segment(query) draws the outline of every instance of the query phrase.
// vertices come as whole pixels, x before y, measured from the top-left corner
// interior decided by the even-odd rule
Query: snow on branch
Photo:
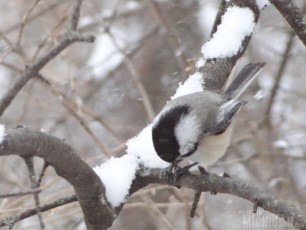
[[[168,166],[169,164],[158,157],[157,153],[155,151],[152,140],[152,126],[151,124],[146,127],[135,137],[127,141],[127,154],[134,156],[138,159],[138,163],[143,165],[144,167],[151,168],[164,168]]]
[[[183,83],[178,88],[176,93],[171,99],[203,90],[203,76],[205,79],[205,86],[209,89],[220,89],[225,82],[232,68],[238,59],[244,52],[247,46],[259,16],[259,10],[263,9],[268,3],[263,0],[255,2],[253,1],[246,1],[242,4],[241,1],[228,1],[225,8],[224,13],[220,15],[221,19],[216,21],[221,23],[215,28],[217,28],[211,39],[204,45],[202,50],[204,57],[199,60],[197,64],[199,71],[192,75]],[[133,193],[151,183],[170,184],[165,175],[167,171],[166,167],[167,163],[158,158],[153,147],[151,133],[152,125],[148,125],[139,135],[127,142],[127,154],[120,158],[113,158],[95,169],[106,186],[106,197],[114,207],[121,207],[115,210],[119,213],[126,199]],[[180,178],[179,185],[203,192],[207,191],[232,194],[248,200],[254,203],[254,207],[261,207],[271,212],[281,216],[295,226],[305,224],[305,217],[301,215],[298,211],[274,197],[269,195],[253,186],[228,178],[220,177],[216,175],[208,173],[204,175],[197,175],[187,174]],[[113,181],[109,178],[112,174],[120,177]],[[115,172],[122,169],[121,173]],[[118,194],[117,190],[123,191]]]
[[[129,192],[132,182],[135,178],[136,174],[136,170],[138,169],[139,165],[137,157],[127,154],[119,158],[115,158],[113,157],[101,165],[94,168],[94,172],[95,171],[102,181],[106,189],[105,194],[108,201],[114,209],[122,204],[128,198]]]
[[[234,6],[228,8],[225,13],[222,17],[221,24],[217,27],[217,31],[213,35],[211,39],[206,43],[203,46],[201,51],[205,59],[218,58],[226,58],[231,57],[238,54],[242,48],[243,42],[246,38],[251,35],[254,29],[255,25],[255,16],[253,12],[247,7],[242,7]]]
[[[127,144],[127,154],[119,158],[112,158],[103,164],[92,169],[83,161],[67,143],[43,132],[35,132],[25,128],[14,129],[4,132],[4,127],[0,126],[0,155],[19,155],[23,158],[37,156],[42,158],[55,169],[58,174],[72,184],[85,216],[85,221],[89,229],[106,229],[111,226],[116,216],[110,211],[108,202],[116,215],[120,213],[124,203],[132,193],[152,183],[156,183],[172,185],[166,177],[166,168],[169,165],[157,156],[153,146],[151,134],[152,125],[148,125],[139,135],[129,140]],[[184,95],[203,90],[203,77],[206,89],[221,89],[237,60],[245,51],[259,16],[259,10],[265,6],[265,1],[233,1],[226,1],[224,12],[216,22],[220,23],[208,43],[203,46],[204,57],[198,63],[199,72],[191,76],[180,86],[172,99]],[[231,194],[251,201],[255,205],[282,217],[286,220],[292,219],[292,225],[305,224],[306,220],[299,212],[285,203],[251,185],[228,178],[222,177],[208,173],[200,175],[187,174],[182,176],[178,182],[181,186],[203,192],[207,191]],[[55,55],[47,53],[45,57],[33,65],[23,74],[27,80],[36,75],[43,66],[65,48],[72,43],[69,39],[60,46],[53,48]],[[0,114],[2,113],[16,94],[9,96],[9,101],[0,101]],[[228,38],[234,41],[225,46],[223,43],[223,50],[217,47],[223,42],[222,37],[226,42]],[[17,93],[27,81],[23,81],[17,85]],[[71,23],[71,29],[75,29],[77,24]],[[244,24],[240,25],[239,21],[244,21]],[[73,41],[80,41],[79,37]],[[73,18],[77,20],[78,14]],[[26,146],[25,143],[32,143]]]
[[[226,81],[237,61],[243,54],[247,47],[254,29],[259,17],[261,7],[265,6],[263,2],[251,0],[242,1],[236,0],[229,1],[222,1],[212,31],[211,38],[202,48],[203,57],[199,59],[196,65],[199,72],[203,74],[206,89],[217,90],[221,89]]]
[[[235,64],[238,59],[244,52],[247,46],[259,16],[259,10],[266,5],[266,1],[246,1],[241,6],[241,1],[235,6],[235,1],[227,2],[222,19],[218,20],[220,23],[212,37],[203,47],[204,58],[200,59],[197,64],[199,71],[189,77],[185,82],[180,84],[175,94],[171,99],[203,90],[203,78],[205,78],[205,87],[209,89],[220,89],[225,82],[231,69]],[[152,125],[150,124],[138,135],[127,142],[127,154],[120,158],[113,158],[95,169],[106,187],[106,197],[118,214],[123,206],[128,197],[136,191],[152,183],[156,183],[172,185],[165,175],[167,171],[165,168],[168,164],[159,159],[153,147],[151,133]],[[187,174],[181,177],[179,181],[179,185],[198,191],[206,192],[206,191],[231,194],[251,201],[255,207],[260,207],[275,214],[280,216],[295,226],[299,226],[305,223],[305,217],[295,209],[285,203],[253,186],[228,178],[221,177],[208,173],[204,175],[197,175]],[[109,177],[116,175],[117,179],[113,180]],[[228,46],[224,45],[223,39],[227,42]],[[218,46],[223,47],[218,50]],[[232,41],[228,43],[228,39]]]
[[[120,158],[112,158],[94,169],[106,187],[106,197],[113,208],[118,208],[126,201],[132,190],[133,181],[135,180],[135,174],[139,168],[149,169],[158,169],[162,170],[170,164],[160,159],[154,149],[152,139],[152,124],[147,125],[138,135],[127,142],[127,154]],[[218,69],[218,65],[212,66],[207,64],[207,59],[216,58],[223,59],[231,57],[237,59],[245,49],[247,44],[245,41],[248,41],[253,31],[258,18],[258,7],[253,5],[257,11],[255,12],[246,6],[235,5],[233,0],[227,7],[227,9],[222,17],[221,23],[215,33],[212,35],[212,39],[203,46],[204,59],[201,59],[202,63],[197,62],[199,67],[200,65],[210,71],[214,71]],[[181,96],[197,92],[203,91],[203,78],[205,77],[201,71],[199,71],[189,77],[184,83],[180,83],[175,95],[171,97],[172,100]],[[222,76],[223,82],[218,88],[222,87],[229,74],[223,71],[222,75],[214,76],[214,80]],[[245,23],[239,23],[243,21]]]
[[[106,198],[113,208],[117,208],[125,202],[129,196],[129,192],[137,170],[141,167],[151,169],[163,169],[170,165],[169,163],[162,160],[157,154],[154,148],[152,138],[152,124],[149,124],[136,136],[127,141],[127,154],[119,158],[112,158],[99,166],[94,167],[95,172],[97,173],[104,184],[106,188]],[[174,96],[171,97],[171,100],[181,96],[198,92],[203,91],[203,76],[199,73],[195,73],[188,78],[184,83],[180,83]]]

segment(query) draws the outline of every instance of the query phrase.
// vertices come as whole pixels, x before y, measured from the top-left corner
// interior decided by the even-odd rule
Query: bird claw
[[[174,185],[178,188],[180,188],[181,187],[178,182],[181,176],[182,176],[188,172],[189,170],[189,169],[198,164],[197,162],[193,163],[182,168],[178,167],[177,164],[181,161],[175,161],[177,162],[173,162],[169,168],[167,169],[166,174],[167,179],[169,182],[169,183]]]
[[[199,165],[198,168],[201,174],[203,175],[208,173],[206,169],[202,166]]]

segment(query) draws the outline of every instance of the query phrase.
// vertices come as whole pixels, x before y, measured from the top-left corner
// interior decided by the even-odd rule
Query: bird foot
[[[191,164],[183,167],[182,168],[178,167],[178,163],[182,160],[174,162],[173,162],[169,168],[167,169],[166,174],[167,179],[169,182],[169,183],[174,185],[178,188],[180,188],[178,181],[179,181],[180,177],[187,173],[189,170],[191,168],[198,164],[197,162]]]

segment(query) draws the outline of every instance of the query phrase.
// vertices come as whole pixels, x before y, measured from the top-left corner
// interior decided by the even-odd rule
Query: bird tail
[[[259,74],[266,63],[264,62],[259,62],[255,63],[250,63],[245,66],[238,74],[225,90],[223,94],[223,96],[229,100],[232,99],[237,99],[252,82]]]
[[[241,70],[236,77],[225,90],[222,96],[228,100],[224,104],[220,106],[219,110],[216,116],[215,125],[212,133],[215,135],[218,135],[224,132],[228,127],[241,108],[246,102],[238,100],[237,99],[251,83],[259,74],[266,63],[262,62],[255,63],[250,63]]]

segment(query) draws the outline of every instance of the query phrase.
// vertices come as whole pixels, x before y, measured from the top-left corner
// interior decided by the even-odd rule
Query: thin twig
[[[43,47],[45,46],[50,38],[52,38],[52,35],[56,30],[57,29],[66,21],[68,16],[65,14],[56,25],[52,28],[47,36],[41,41],[36,50],[32,56],[31,60],[34,61],[38,56]]]
[[[66,2],[67,1],[73,1],[71,0],[58,0],[52,4],[47,6],[43,9],[37,13],[33,15],[27,19],[27,23],[29,23],[33,22],[33,21],[41,16],[42,16],[51,11],[60,5]],[[6,34],[10,33],[14,31],[20,27],[20,23],[17,23],[13,25],[4,30],[3,33]],[[0,36],[2,36],[1,33]],[[47,3],[46,1],[45,3]]]
[[[37,189],[38,187],[38,185],[36,179],[34,167],[33,161],[33,157],[28,157],[30,158],[24,158],[25,162],[26,163],[29,174],[30,181],[31,185],[31,189]],[[45,227],[42,216],[40,205],[40,201],[38,193],[34,193],[33,196],[34,196],[35,206],[37,213],[40,225],[40,227],[42,230],[46,228]]]
[[[298,31],[291,31],[289,34],[287,43],[280,63],[279,66],[273,86],[270,98],[269,97],[268,104],[266,110],[264,114],[264,119],[262,123],[263,124],[267,124],[270,120],[270,116],[273,105],[277,96],[278,91],[281,86],[280,84],[289,60],[290,60],[290,53],[292,48],[294,44],[294,39],[297,32]],[[306,11],[306,5],[305,3],[301,12],[302,13]],[[283,7],[284,6],[279,6],[275,1],[271,1],[273,4],[279,7]],[[292,5],[290,9],[293,10],[294,6],[294,2],[290,1],[290,5],[291,3]],[[306,30],[306,21],[304,24],[300,24],[305,26],[305,30],[304,31]],[[305,39],[304,43],[306,46],[306,36]],[[293,19],[289,19],[285,18],[288,20],[292,20]],[[296,13],[298,14],[298,10]],[[293,15],[290,16],[293,17]]]
[[[136,44],[131,47],[133,47],[129,52],[127,55],[128,55],[130,59],[133,59],[142,49],[144,47],[147,45],[147,41],[149,41],[154,35],[158,31],[158,27],[155,27],[147,33],[145,35],[135,42],[133,43]],[[118,66],[114,69],[110,71],[109,72],[107,75],[94,85],[93,90],[92,90],[84,97],[84,101],[86,101],[90,99],[94,94],[94,93],[102,87],[105,82],[105,80],[110,78],[112,76],[116,75],[116,71],[117,72],[123,68],[126,64],[124,62],[120,62]],[[100,65],[102,64],[101,62]]]
[[[0,198],[2,199],[3,198],[14,197],[19,196],[23,196],[36,193],[37,194],[41,192],[41,189],[32,189],[28,191],[26,191],[13,193],[5,194],[0,194]]]
[[[20,23],[19,34],[18,32],[18,37],[16,45],[18,47],[20,47],[21,42],[23,33],[24,31],[25,26],[27,23],[30,15],[34,9],[40,1],[41,0],[35,0],[35,1],[30,8],[26,14],[23,19]]]
[[[191,210],[190,211],[190,217],[191,217],[193,218],[195,214],[196,210],[198,206],[198,204],[200,200],[201,195],[201,191],[197,191],[194,196],[194,198]]]
[[[7,68],[8,68],[16,72],[21,73],[22,72],[22,68],[21,70],[18,66],[13,65],[13,64],[2,61],[0,61],[0,64]]]
[[[88,35],[84,35],[73,31],[69,31],[69,27],[64,37],[60,40],[58,44],[45,53],[45,54],[32,64],[26,67],[24,71],[21,75],[18,81],[13,85],[11,89],[9,89],[0,102],[0,117],[4,113],[5,109],[10,105],[12,101],[23,87],[25,86],[30,79],[37,76],[39,72],[49,61],[53,59],[61,52],[70,45],[76,42],[94,42],[94,36]]]
[[[119,135],[115,133],[114,129],[109,126],[104,120],[106,119],[100,115],[97,114],[90,110],[86,107],[83,106],[80,108],[83,113],[86,114],[96,121],[98,121],[105,129],[118,143],[122,143],[124,141]]]
[[[82,1],[83,0],[76,0],[76,3],[73,8],[72,12],[73,12],[70,20],[69,21],[69,26],[68,28],[73,31],[76,31],[80,16],[80,12]]]
[[[153,121],[155,115],[152,104],[150,100],[149,96],[143,84],[142,84],[140,75],[138,71],[130,58],[124,50],[120,47],[115,38],[113,34],[108,30],[105,32],[108,34],[117,50],[123,55],[124,59],[124,61],[131,75],[142,98],[142,100],[145,110],[150,121]]]
[[[153,202],[155,203],[151,204],[158,208],[162,208],[179,207],[183,207],[185,206],[185,202],[174,202],[168,203],[170,202],[163,203],[159,203]],[[124,209],[128,209],[140,207],[147,207],[145,206],[149,205],[143,202],[137,202],[133,203],[129,203],[124,206]],[[192,205],[192,202],[188,202],[188,205]]]
[[[293,46],[294,42],[295,33],[291,32],[289,35],[289,38],[287,42],[286,48],[282,56],[282,59],[279,65],[278,71],[277,71],[272,90],[271,95],[269,98],[267,105],[266,111],[264,113],[264,119],[262,123],[262,124],[266,124],[270,121],[270,117],[271,111],[277,95],[278,90],[280,86],[280,83],[284,74],[286,67],[290,58],[290,52]]]
[[[191,205],[190,204],[190,200],[189,202],[190,198],[189,193],[191,192],[193,192],[188,189],[184,189],[185,192],[184,193],[183,197],[185,205],[184,211],[185,225],[185,230],[191,230],[192,228],[192,222],[191,224],[192,219],[189,216],[190,209]]]
[[[14,46],[12,41],[6,36],[5,32],[0,31],[0,36],[5,42],[9,47],[11,47],[12,50]]]
[[[35,208],[31,209],[28,209],[24,211],[20,212],[16,214],[0,220],[0,227],[7,226],[7,225],[12,226],[16,223],[20,221],[35,215],[37,215],[37,209]],[[61,198],[55,201],[41,206],[40,209],[41,212],[45,212],[70,203],[78,201],[75,195],[72,195],[67,197]]]
[[[38,187],[40,187],[42,180],[43,177],[49,165],[45,160],[43,166],[43,167],[40,174],[38,179],[37,182]]]
[[[180,44],[179,38],[176,35],[176,33],[173,28],[167,20],[166,16],[162,13],[159,7],[157,2],[153,0],[150,0],[149,2],[152,9],[158,20],[165,31],[167,36],[166,37],[168,41],[173,54],[179,65],[182,75],[186,78],[190,72],[189,63],[185,60],[187,59],[184,53]]]
[[[99,139],[90,128],[82,117],[77,111],[78,111],[78,106],[70,100],[63,94],[56,89],[45,77],[40,74],[39,75],[39,80],[44,83],[59,100],[61,103],[80,124],[93,140],[95,143],[106,156],[110,157],[110,154],[106,147],[103,145]]]
[[[174,227],[173,226],[167,217],[157,208],[152,200],[148,197],[144,197],[142,198],[146,203],[148,208],[149,208],[160,217],[160,219],[164,222],[166,227],[169,229],[174,230]]]

